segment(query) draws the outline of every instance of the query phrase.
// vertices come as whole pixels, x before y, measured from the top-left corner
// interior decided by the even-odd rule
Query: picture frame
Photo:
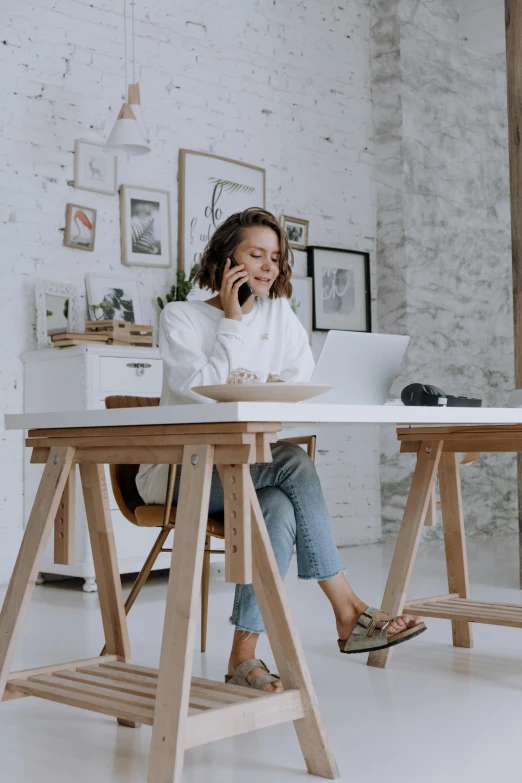
[[[306,250],[308,245],[308,241],[309,221],[299,218],[281,215],[280,220],[280,224],[287,234],[289,246],[293,249],[298,250]]]
[[[75,140],[74,155],[74,187],[85,190],[113,195],[117,194],[117,156],[101,143],[84,140]]]
[[[178,266],[188,276],[192,267],[200,261],[203,250],[217,227],[232,214],[254,206],[265,208],[266,200],[265,169],[254,165],[208,153],[184,149],[179,150],[178,204],[179,213],[178,236]]]
[[[313,282],[311,277],[298,277],[292,276],[291,281],[293,291],[290,300],[290,304],[291,308],[296,315],[308,334],[309,342],[311,345],[313,326]]]
[[[90,207],[86,207],[75,204],[69,203],[66,206],[66,218],[63,245],[68,247],[92,252],[94,250],[96,226],[96,218],[97,210]]]
[[[370,255],[366,252],[316,246],[312,246],[307,249],[308,274],[313,280],[313,329],[317,331],[339,330],[371,332]]]
[[[89,320],[121,320],[134,324],[142,324],[142,317],[138,281],[132,278],[128,278],[115,275],[104,275],[86,274],[87,310]],[[95,308],[105,302],[105,306]]]
[[[161,190],[138,186],[120,185],[120,207],[122,263],[128,266],[143,266],[157,268],[167,268],[172,266],[172,246],[170,192],[166,190]]]
[[[81,313],[79,292],[74,285],[40,279],[36,279],[35,284],[36,330],[37,345],[39,349],[52,346],[51,334],[78,332],[84,331],[84,320]]]

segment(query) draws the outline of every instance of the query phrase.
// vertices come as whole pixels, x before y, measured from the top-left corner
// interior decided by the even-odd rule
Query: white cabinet
[[[24,409],[26,413],[96,409],[104,408],[105,397],[112,394],[147,396],[160,396],[162,380],[162,363],[157,349],[89,344],[84,346],[61,349],[52,348],[24,353],[22,357],[24,364]],[[120,574],[139,571],[158,533],[156,529],[138,528],[125,519],[118,509],[110,487],[110,481],[107,469],[109,496]],[[93,563],[81,486],[78,480],[76,515],[76,556],[74,565],[55,565],[53,556],[54,544],[52,535],[41,568],[42,573],[81,577],[85,578],[84,591],[96,590]],[[24,471],[24,518],[26,524],[44,467],[30,464],[30,450],[26,449]],[[170,554],[164,553],[158,557],[155,568],[169,568]]]

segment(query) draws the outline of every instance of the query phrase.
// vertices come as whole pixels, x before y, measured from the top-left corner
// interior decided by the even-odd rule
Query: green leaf
[[[190,293],[194,286],[194,279],[197,273],[198,265],[195,265],[190,272],[188,280],[184,270],[177,270],[176,275],[177,284],[173,284],[166,295],[166,299],[167,303],[182,301],[186,301]],[[159,296],[157,299],[158,305],[162,310],[164,306],[163,301]]]

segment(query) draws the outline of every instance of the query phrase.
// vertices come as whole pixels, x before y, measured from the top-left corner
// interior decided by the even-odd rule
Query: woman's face
[[[264,226],[254,226],[246,229],[243,240],[236,248],[234,252],[234,258],[238,264],[243,264],[249,276],[247,281],[255,296],[266,296],[279,274],[280,245],[278,236],[271,228]]]

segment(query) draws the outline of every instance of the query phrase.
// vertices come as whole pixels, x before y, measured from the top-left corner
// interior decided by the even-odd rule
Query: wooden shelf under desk
[[[407,602],[404,606],[404,613],[415,616],[441,618],[446,619],[522,628],[522,605],[516,604],[508,604],[480,601],[462,598],[457,595],[448,595],[430,598],[418,599]]]
[[[84,665],[80,662],[73,663],[67,668],[61,665],[47,667],[38,673],[22,672],[12,674],[9,678],[6,693],[7,699],[23,696],[34,696],[130,721],[152,725],[157,692],[158,670],[116,660],[101,660],[93,665]],[[194,747],[212,740],[222,739],[257,729],[304,717],[301,693],[297,690],[289,690],[279,694],[272,694],[210,680],[194,677],[191,686],[185,748]]]

